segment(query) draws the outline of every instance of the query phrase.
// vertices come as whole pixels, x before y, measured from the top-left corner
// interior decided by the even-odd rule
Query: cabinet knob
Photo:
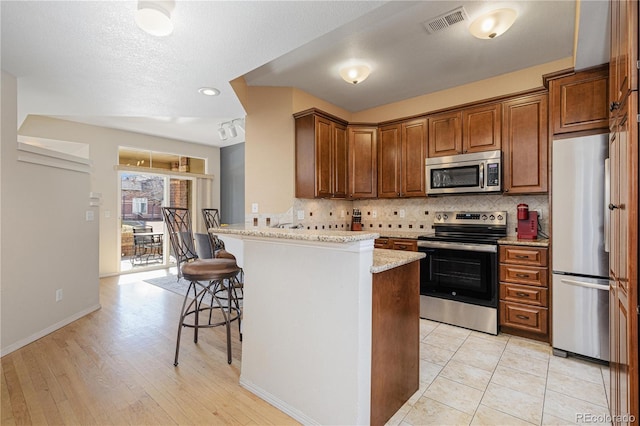
[[[612,211],[616,209],[618,209],[621,207],[619,206],[611,203],[608,205],[608,209]]]
[[[620,103],[618,102],[612,102],[609,108],[610,112],[612,112],[620,108]]]

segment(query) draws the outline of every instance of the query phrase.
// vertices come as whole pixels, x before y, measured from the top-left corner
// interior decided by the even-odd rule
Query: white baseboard
[[[299,422],[304,425],[321,425],[317,421],[309,417],[297,409],[293,407],[251,382],[244,380],[242,376],[241,376],[239,381],[240,385],[262,399]]]
[[[45,336],[97,310],[101,308],[101,304],[96,304],[73,315],[36,333],[21,340],[5,348],[0,348],[0,357],[4,356]]]

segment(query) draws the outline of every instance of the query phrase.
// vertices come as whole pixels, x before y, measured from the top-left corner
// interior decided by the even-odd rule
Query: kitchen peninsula
[[[243,336],[240,384],[304,424],[384,424],[419,387],[419,260],[423,253],[373,249],[378,233],[314,230],[265,228],[240,225],[210,229],[223,239],[242,249],[241,255],[245,278],[242,332]]]

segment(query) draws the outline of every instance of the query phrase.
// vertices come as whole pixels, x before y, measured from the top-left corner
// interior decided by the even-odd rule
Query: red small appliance
[[[538,221],[538,213],[534,211],[529,211],[527,204],[518,204],[517,209],[517,217],[518,221],[517,230],[517,239],[537,239]]]

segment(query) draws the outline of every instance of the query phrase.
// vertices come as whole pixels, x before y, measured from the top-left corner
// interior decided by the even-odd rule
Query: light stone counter
[[[407,251],[380,249],[374,249],[373,260],[373,264],[371,268],[371,273],[378,273],[404,265],[426,257],[426,253]]]
[[[527,246],[548,247],[549,245],[549,240],[544,238],[540,239],[519,239],[515,236],[509,236],[498,240],[498,244],[503,245],[520,245]]]
[[[313,230],[301,229],[294,229],[263,227],[241,224],[224,226],[218,228],[211,228],[210,231],[215,234],[226,234],[253,237],[259,237],[283,239],[345,243],[368,240],[372,240],[379,237],[380,234],[376,232],[352,231]]]

